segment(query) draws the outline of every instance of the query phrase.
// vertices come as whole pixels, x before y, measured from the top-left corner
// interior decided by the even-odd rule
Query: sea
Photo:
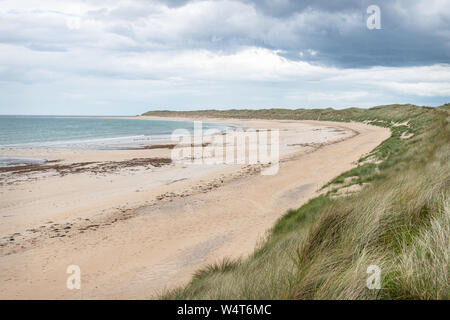
[[[71,116],[0,116],[0,149],[22,149],[26,148],[45,149],[81,149],[110,150],[140,148],[154,141],[168,140],[175,129],[184,129],[194,134],[194,122],[190,121],[156,120],[122,118],[118,117],[93,117]],[[17,163],[26,163],[40,161],[42,159],[29,159],[5,157],[0,157],[0,166],[7,166]],[[202,122],[202,130],[215,129],[223,132],[233,124]]]

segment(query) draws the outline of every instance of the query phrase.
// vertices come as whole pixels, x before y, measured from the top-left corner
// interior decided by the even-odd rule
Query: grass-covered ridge
[[[170,299],[450,299],[449,271],[450,221],[450,148],[449,105],[436,108],[419,107],[410,105],[392,105],[368,109],[324,110],[287,110],[283,109],[180,112],[151,112],[146,115],[252,118],[275,119],[303,119],[370,122],[374,124],[391,128],[392,136],[361,160],[358,166],[331,181],[327,187],[332,190],[310,201],[297,210],[288,211],[272,229],[266,241],[247,259],[234,261],[226,260],[198,271],[188,285],[165,293],[161,298]],[[370,290],[366,288],[367,270],[368,265],[378,265],[381,269],[382,290]],[[333,197],[333,193],[340,188],[356,183],[366,186],[359,192],[347,197]]]

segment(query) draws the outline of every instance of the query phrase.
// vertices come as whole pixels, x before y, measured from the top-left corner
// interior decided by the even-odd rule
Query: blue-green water
[[[169,138],[172,132],[177,129],[186,129],[193,133],[194,123],[186,121],[175,121],[153,120],[87,117],[30,116],[0,116],[0,149],[11,148],[45,148],[68,149],[115,149],[135,147],[140,147],[144,143]],[[212,129],[225,130],[228,125],[216,123],[203,123],[203,130]]]

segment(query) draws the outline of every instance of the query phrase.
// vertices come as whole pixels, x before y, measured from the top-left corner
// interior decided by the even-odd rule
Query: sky
[[[398,103],[436,106],[450,102],[450,0],[382,0],[360,1],[351,0],[331,1],[309,0],[219,0],[146,0],[0,0],[0,114],[121,115],[135,115],[151,110],[183,110],[249,108],[332,108],[362,107]],[[379,15],[367,8],[372,5],[379,7]]]

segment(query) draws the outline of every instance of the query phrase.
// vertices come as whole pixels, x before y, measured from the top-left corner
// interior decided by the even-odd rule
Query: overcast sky
[[[185,110],[190,109],[264,108],[271,107],[365,107],[394,103],[412,103],[422,105],[440,105],[450,101],[450,2],[445,0],[332,1],[264,0],[257,1],[245,0],[180,0],[160,1],[126,0],[122,1],[104,0],[0,0],[0,114],[64,114],[131,115],[157,109]],[[378,5],[381,13],[381,29],[367,29],[368,5]]]

